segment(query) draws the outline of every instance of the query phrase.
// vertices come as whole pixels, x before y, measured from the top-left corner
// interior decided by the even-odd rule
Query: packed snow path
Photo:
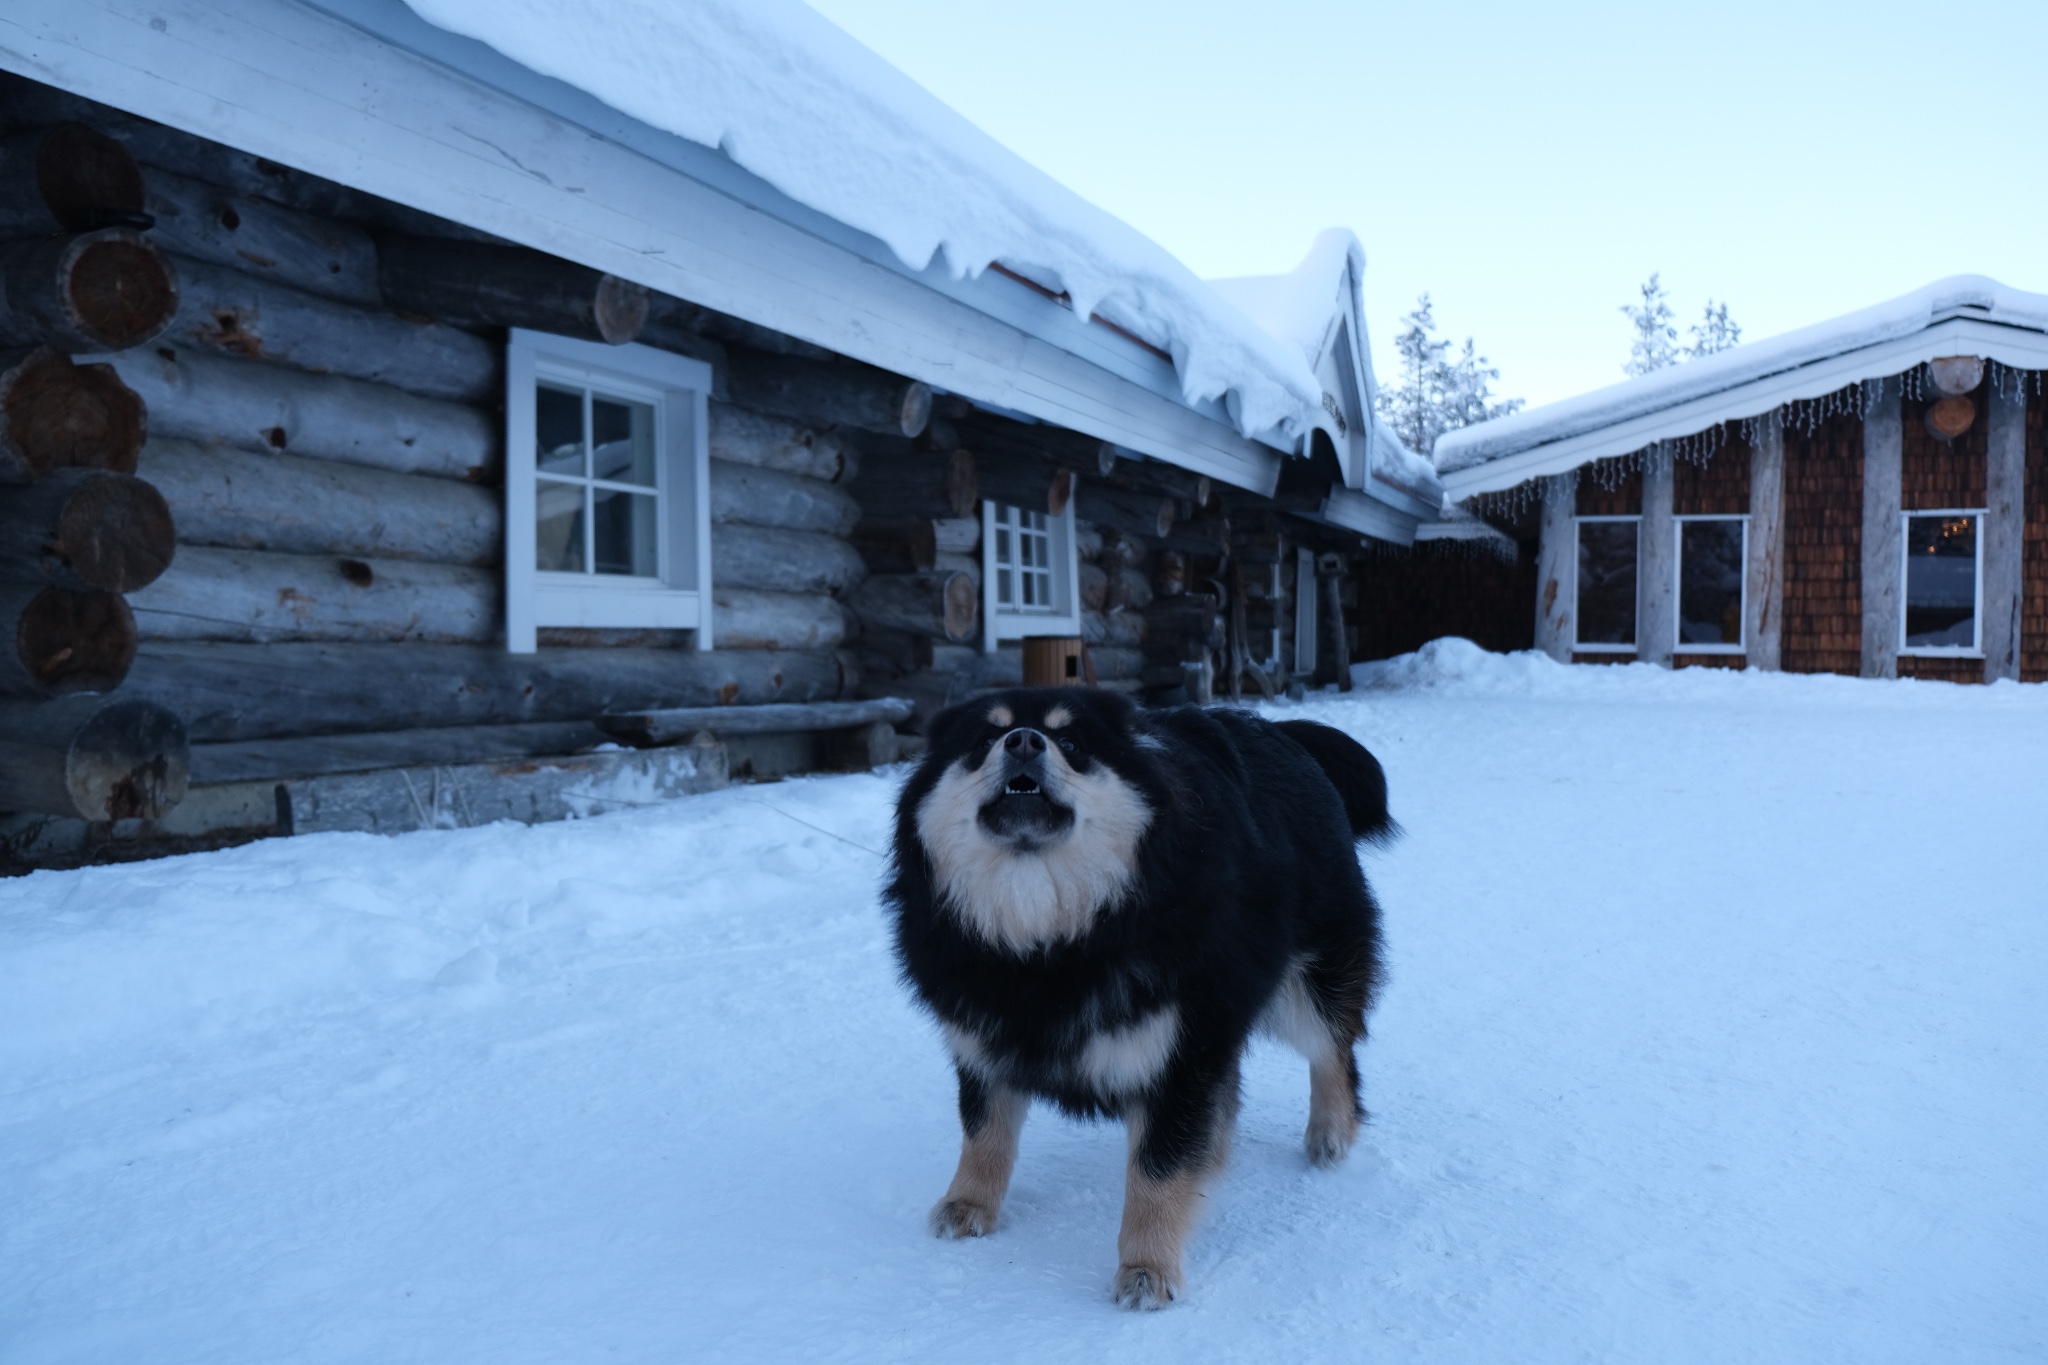
[[[1187,1299],[1165,1314],[1124,1315],[1109,1304],[1124,1138],[1035,1111],[1001,1230],[981,1242],[938,1243],[923,1228],[957,1153],[952,1086],[939,1041],[896,983],[876,894],[894,775],[789,781],[571,825],[276,841],[211,855],[0,882],[0,1360],[34,1362],[1058,1361],[2011,1361],[2048,1352],[2048,893],[2039,870],[2048,802],[2048,690],[1561,667],[1447,645],[1369,672],[1381,687],[1286,709],[1350,728],[1385,759],[1406,839],[1367,863],[1386,908],[1393,977],[1363,1057],[1372,1122],[1343,1169],[1317,1173],[1301,1157],[1306,1067],[1276,1047],[1254,1051],[1236,1153],[1192,1242]]]

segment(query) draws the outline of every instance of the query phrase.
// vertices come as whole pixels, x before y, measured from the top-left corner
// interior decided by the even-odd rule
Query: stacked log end
[[[0,357],[0,748],[0,810],[106,821],[157,818],[179,799],[186,785],[186,741],[178,717],[150,701],[106,696],[124,682],[138,653],[138,626],[125,597],[163,575],[176,553],[176,530],[165,498],[133,473],[147,434],[147,406],[107,364],[77,364],[74,353],[132,348],[161,334],[179,306],[178,276],[169,258],[137,229],[147,228],[141,173],[118,142],[79,124],[62,124],[0,139],[0,252],[0,344],[12,348]]]

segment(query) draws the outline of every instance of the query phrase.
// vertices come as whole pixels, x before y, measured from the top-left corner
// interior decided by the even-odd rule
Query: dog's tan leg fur
[[[1306,1152],[1311,1163],[1320,1167],[1334,1166],[1344,1159],[1356,1138],[1359,1124],[1348,1048],[1341,1049],[1333,1045],[1324,1055],[1310,1062],[1310,1116],[1305,1137]]]
[[[1166,1307],[1183,1292],[1182,1254],[1201,1200],[1205,1181],[1221,1169],[1227,1159],[1239,1106],[1239,1085],[1234,1070],[1221,1091],[1208,1149],[1201,1160],[1160,1181],[1147,1174],[1138,1159],[1146,1122],[1142,1111],[1134,1109],[1128,1118],[1129,1146],[1126,1191],[1118,1242],[1119,1266],[1112,1290],[1118,1305],[1135,1310],[1153,1310]]]
[[[987,1235],[993,1231],[1014,1169],[1021,1131],[1030,1101],[1023,1093],[1006,1087],[991,1086],[986,1118],[978,1132],[963,1137],[960,1161],[946,1194],[930,1213],[932,1232],[948,1239]]]

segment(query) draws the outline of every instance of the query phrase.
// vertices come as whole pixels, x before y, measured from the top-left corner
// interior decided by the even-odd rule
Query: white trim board
[[[489,83],[296,0],[14,0],[0,15],[0,67],[235,147],[761,324],[978,401],[1093,435],[1261,495],[1273,492],[1283,456],[1161,390],[1171,367],[1100,328],[1000,277],[951,282],[941,269],[916,274],[787,221],[677,167],[705,148],[656,159],[644,150],[664,138],[685,150],[695,146],[611,113],[612,123],[637,129],[638,150]],[[364,0],[360,13],[391,21],[395,0]]]
[[[1829,357],[1711,394],[1443,475],[1449,496],[1458,502],[1478,494],[1505,490],[1533,478],[1565,472],[1603,458],[1631,454],[1655,442],[1693,435],[1726,421],[1759,416],[1793,401],[1824,396],[1859,380],[1893,376],[1938,357],[1963,354],[1978,355],[2019,369],[2048,369],[2048,334],[1973,318],[1950,318],[1904,337]]]

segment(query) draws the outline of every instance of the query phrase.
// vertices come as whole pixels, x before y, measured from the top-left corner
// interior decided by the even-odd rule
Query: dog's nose
[[[1004,743],[1005,751],[1021,760],[1043,755],[1047,747],[1045,737],[1033,728],[1021,727],[1010,732]]]

